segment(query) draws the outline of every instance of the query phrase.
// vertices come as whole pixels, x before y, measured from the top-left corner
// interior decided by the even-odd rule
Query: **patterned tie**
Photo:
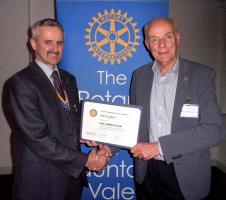
[[[54,70],[51,76],[53,79],[53,84],[56,91],[65,101],[65,96],[62,84],[61,83],[58,73],[56,70]]]

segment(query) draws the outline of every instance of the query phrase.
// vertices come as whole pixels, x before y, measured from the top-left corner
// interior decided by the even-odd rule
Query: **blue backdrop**
[[[156,17],[163,16],[168,16],[168,0],[144,0],[137,1],[133,0],[115,1],[111,0],[105,1],[89,1],[85,0],[81,1],[75,0],[56,0],[57,18],[62,24],[65,30],[65,46],[63,60],[59,65],[76,76],[79,92],[80,99],[89,99],[120,104],[129,104],[129,98],[128,93],[132,71],[140,66],[150,62],[150,57],[143,44],[143,39],[142,28],[147,22]],[[106,168],[101,173],[88,173],[89,181],[89,188],[85,189],[83,195],[83,200],[94,199],[112,199],[116,200],[127,199],[135,199],[135,194],[133,180],[133,170],[132,159],[126,150],[122,150],[115,156],[114,156]],[[83,147],[83,151],[88,152],[87,148]]]

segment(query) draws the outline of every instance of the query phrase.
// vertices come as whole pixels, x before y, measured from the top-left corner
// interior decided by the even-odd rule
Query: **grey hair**
[[[175,33],[176,31],[177,33],[177,30],[174,22],[173,19],[165,17],[158,17],[160,18],[156,18],[148,22],[144,27],[144,31],[145,41],[147,42],[149,40],[148,36],[148,32],[153,22],[158,21],[156,20],[161,20],[166,22],[171,25]]]
[[[31,37],[37,39],[37,38],[39,35],[39,28],[42,27],[55,27],[59,28],[62,32],[64,35],[64,30],[61,24],[57,21],[53,19],[47,18],[48,19],[43,19],[36,22],[32,25],[30,31],[31,29]]]

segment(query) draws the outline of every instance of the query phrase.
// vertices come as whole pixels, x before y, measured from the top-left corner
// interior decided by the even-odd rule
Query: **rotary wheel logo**
[[[136,51],[136,47],[140,44],[136,41],[141,37],[138,35],[139,29],[135,28],[138,23],[133,22],[133,17],[127,18],[127,13],[122,14],[120,9],[116,12],[112,9],[110,13],[105,9],[104,14],[98,13],[98,18],[93,17],[93,22],[90,22],[89,25],[90,28],[86,29],[87,35],[84,37],[89,41],[85,44],[89,47],[89,52],[93,53],[93,57],[98,56],[98,60],[99,62],[103,60],[106,65],[109,61],[113,65],[116,61],[119,65],[122,61],[120,60],[127,61],[127,56],[132,58],[132,53]]]

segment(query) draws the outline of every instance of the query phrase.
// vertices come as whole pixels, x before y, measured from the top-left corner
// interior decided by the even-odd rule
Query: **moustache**
[[[48,51],[47,54],[48,56],[50,54],[58,56],[56,55],[60,55],[60,52],[58,51]]]

